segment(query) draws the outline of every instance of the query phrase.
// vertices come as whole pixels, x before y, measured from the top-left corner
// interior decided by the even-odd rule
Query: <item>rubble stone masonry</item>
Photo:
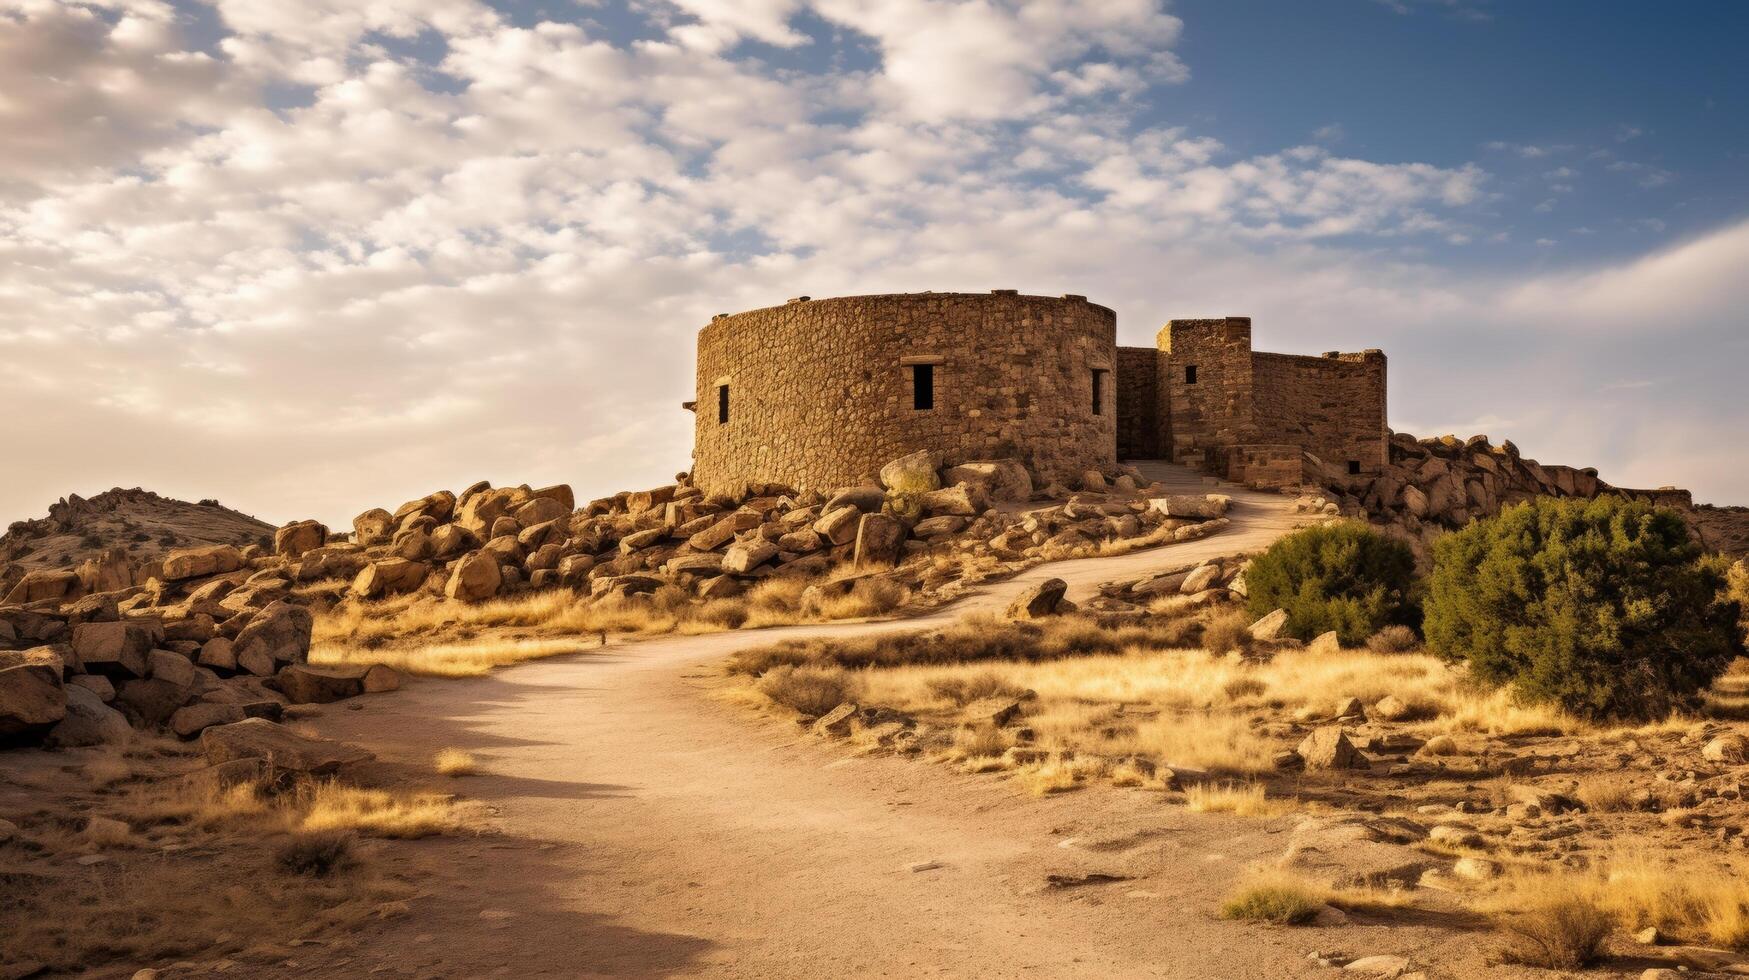
[[[1107,468],[1119,459],[1168,458],[1258,486],[1294,486],[1303,480],[1302,453],[1361,482],[1380,474],[1388,462],[1385,356],[1378,350],[1308,356],[1254,352],[1249,317],[1172,320],[1159,332],[1155,348],[1116,347],[1114,313],[1079,296],[1052,298],[999,290],[989,294],[929,293],[792,300],[784,305],[714,318],[699,334],[694,481],[708,491],[735,491],[753,484],[781,484],[801,490],[829,490],[858,482],[892,459],[922,449],[939,452],[945,462],[1018,457],[1039,481],[1072,484],[1089,468]]]
[[[699,335],[693,479],[708,492],[732,491],[750,484],[783,484],[802,490],[828,490],[856,483],[899,456],[921,449],[939,451],[947,462],[1018,457],[1041,479],[1073,483],[1089,468],[1108,468],[1116,462],[1117,398],[1114,313],[1079,296],[1045,297],[1000,290],[990,294],[924,293],[793,300],[784,305],[716,317]],[[920,367],[929,407],[918,407]]]

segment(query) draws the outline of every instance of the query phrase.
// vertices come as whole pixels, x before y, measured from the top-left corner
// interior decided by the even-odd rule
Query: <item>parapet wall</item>
[[[1257,442],[1297,444],[1323,461],[1356,475],[1377,475],[1388,461],[1388,430],[1386,420],[1386,359],[1382,352],[1373,350],[1361,353],[1335,353],[1317,357],[1258,352],[1252,353],[1252,380],[1254,391],[1254,423]]]
[[[947,462],[1007,457],[1021,458],[1041,480],[1073,483],[1085,469],[1115,464],[1118,405],[1114,312],[1078,296],[1044,297],[997,291],[990,294],[922,293],[811,299],[715,318],[699,335],[693,480],[708,492],[732,491],[752,483],[785,484],[800,490],[827,490],[855,483],[895,458],[920,449],[940,451]],[[914,407],[914,369],[920,364],[933,372],[933,409]],[[1094,371],[1102,372],[1100,412],[1094,412]],[[720,390],[727,386],[727,421],[719,421]]]

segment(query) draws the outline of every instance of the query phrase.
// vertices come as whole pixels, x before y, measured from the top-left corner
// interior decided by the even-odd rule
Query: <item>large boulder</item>
[[[168,582],[180,581],[236,571],[244,566],[244,560],[240,551],[232,545],[216,545],[205,547],[177,550],[162,560],[162,578]]]
[[[457,499],[455,494],[444,489],[403,504],[391,516],[391,521],[396,528],[403,527],[422,517],[429,517],[435,523],[440,524],[448,521],[456,511]]]
[[[172,732],[185,739],[192,738],[210,727],[240,722],[249,717],[246,708],[240,703],[228,701],[203,701],[187,705],[174,712],[166,724]]]
[[[723,572],[734,574],[746,574],[778,555],[779,546],[765,540],[756,538],[750,541],[740,542],[730,546],[724,554],[721,566]]]
[[[304,662],[307,658],[314,618],[307,608],[280,599],[270,604],[257,613],[238,634],[232,646],[237,664],[255,674],[265,676],[274,673],[280,665]]]
[[[949,485],[967,483],[981,488],[990,500],[1005,502],[1027,501],[1033,493],[1033,485],[1030,475],[1023,464],[1013,459],[967,462],[947,468],[942,474],[944,482]]]
[[[475,551],[457,561],[445,588],[445,595],[452,599],[467,602],[483,601],[497,595],[503,580],[501,565],[493,554],[483,551]]]
[[[898,519],[885,514],[872,513],[862,515],[858,523],[855,541],[854,561],[859,566],[870,564],[892,563],[898,560],[906,534],[905,526]]]
[[[813,530],[833,545],[849,544],[855,539],[862,511],[851,505],[845,505],[834,509],[827,510],[813,525]]]
[[[288,559],[298,559],[307,552],[323,547],[326,543],[329,531],[326,526],[315,520],[305,520],[287,524],[276,531],[274,540],[275,554]]]
[[[1288,613],[1283,609],[1276,609],[1255,621],[1248,627],[1248,631],[1253,638],[1260,641],[1272,641],[1278,639],[1285,629],[1288,619]]]
[[[353,542],[360,546],[369,546],[385,542],[391,537],[395,524],[393,515],[384,508],[374,508],[355,517],[353,521]]]
[[[68,699],[62,684],[62,661],[52,648],[40,647],[29,650],[0,653],[0,741],[32,736],[46,731],[66,716]]]
[[[242,759],[259,759],[269,763],[278,770],[319,775],[334,773],[342,767],[371,760],[375,756],[364,748],[328,739],[302,735],[260,717],[207,728],[201,734],[200,742],[210,765],[220,765]]]
[[[66,706],[65,715],[48,733],[44,740],[45,745],[52,748],[66,748],[123,743],[131,737],[133,730],[122,713],[107,705],[101,695],[84,686],[70,683],[65,686]]]
[[[184,689],[194,687],[196,676],[194,663],[188,658],[172,650],[160,649],[151,652],[148,656],[148,676],[166,681]]]
[[[1041,618],[1055,614],[1064,600],[1068,584],[1060,578],[1049,578],[1026,589],[1012,602],[1008,610],[1008,617],[1018,619],[1032,619]]]
[[[152,728],[164,725],[178,708],[192,698],[191,688],[163,678],[123,680],[117,687],[116,707],[138,728]]]
[[[74,627],[72,638],[73,654],[80,671],[114,678],[145,677],[148,655],[164,638],[163,626],[155,621],[120,621],[101,623],[86,623]]]
[[[882,485],[892,494],[917,494],[940,489],[941,483],[937,470],[939,462],[937,454],[926,450],[919,450],[883,465],[879,474]]]
[[[568,517],[573,511],[559,500],[552,497],[537,497],[512,511],[511,516],[525,527],[557,520]]]
[[[922,510],[931,515],[977,516],[987,509],[989,501],[983,489],[974,484],[963,482],[926,493],[922,498]]]
[[[37,570],[25,574],[6,595],[2,605],[20,605],[47,600],[65,600],[79,597],[83,587],[78,576],[74,571],[60,570]]]
[[[350,587],[351,593],[357,597],[371,599],[410,592],[422,585],[430,570],[424,563],[402,558],[391,558],[371,563],[360,571]]]
[[[1196,520],[1210,520],[1224,516],[1230,505],[1230,497],[1220,494],[1201,495],[1171,495],[1151,499],[1148,504],[1151,509],[1167,517],[1182,518]]]
[[[349,665],[317,667],[306,664],[295,664],[283,668],[276,677],[275,683],[279,691],[293,704],[328,703],[355,697],[364,692],[364,681],[370,667]]]

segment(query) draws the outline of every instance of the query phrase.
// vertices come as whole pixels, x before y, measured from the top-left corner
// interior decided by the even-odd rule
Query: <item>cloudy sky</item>
[[[1749,5],[1603,2],[1106,0],[95,0],[0,0],[0,523],[38,515],[63,494],[139,485],[188,499],[213,497],[274,522],[310,516],[343,523],[360,510],[475,481],[573,484],[583,497],[666,481],[689,464],[693,333],[713,315],[809,295],[932,289],[1083,293],[1118,310],[1120,342],[1145,344],[1170,316],[1250,314],[1260,347],[1297,353],[1380,346],[1390,354],[1391,422],[1400,431],[1508,436],[1541,460],[1595,466],[1620,485],[1689,485],[1705,501],[1749,504],[1749,58]]]

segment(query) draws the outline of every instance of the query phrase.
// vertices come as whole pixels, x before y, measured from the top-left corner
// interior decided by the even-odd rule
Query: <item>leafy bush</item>
[[[1339,522],[1309,527],[1279,540],[1251,563],[1245,574],[1249,612],[1258,618],[1280,607],[1289,614],[1285,634],[1305,641],[1333,629],[1344,645],[1357,646],[1386,624],[1413,622],[1410,591],[1414,581],[1414,557],[1406,546],[1356,522]]]
[[[1611,496],[1588,501],[1538,498],[1438,541],[1427,601],[1425,631],[1431,648],[1448,658],[1468,660],[1475,677],[1490,684],[1514,684],[1521,693],[1591,719],[1643,719],[1663,717],[1679,706],[1692,704],[1742,649],[1738,605],[1724,594],[1726,571],[1723,560],[1704,556],[1678,513],[1640,501]]]
[[[1580,894],[1551,894],[1542,897],[1517,913],[1499,918],[1499,926],[1515,940],[1503,953],[1507,962],[1559,970],[1582,969],[1599,960],[1604,952],[1604,943],[1614,926],[1613,917],[1592,897]]]

